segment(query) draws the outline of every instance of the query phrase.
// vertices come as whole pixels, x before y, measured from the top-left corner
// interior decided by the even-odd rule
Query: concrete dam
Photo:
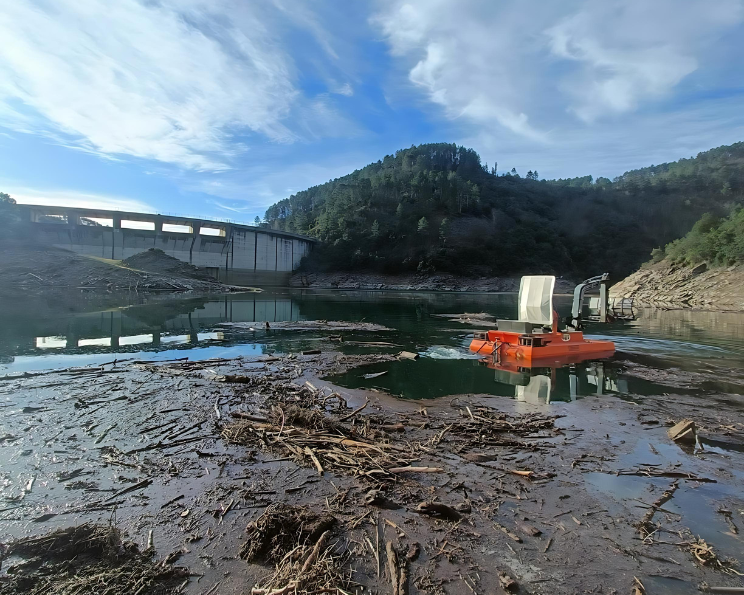
[[[122,260],[154,247],[173,257],[204,269],[220,282],[237,285],[287,285],[292,272],[298,267],[300,260],[310,252],[316,240],[300,235],[236,223],[186,217],[93,209],[29,205],[18,205],[27,221],[33,223],[38,243],[73,251],[80,254],[115,260]]]

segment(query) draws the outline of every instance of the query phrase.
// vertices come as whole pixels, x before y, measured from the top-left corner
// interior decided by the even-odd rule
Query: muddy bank
[[[301,287],[321,289],[399,290],[478,292],[515,292],[519,290],[520,278],[476,278],[460,277],[449,274],[422,275],[418,274],[389,275],[359,272],[352,273],[340,272],[338,273],[295,273],[290,280],[291,287]],[[575,284],[565,279],[557,279],[555,291],[559,293],[572,293]]]
[[[62,249],[2,245],[2,260],[0,264],[0,285],[5,293],[16,291],[39,294],[62,289],[79,289],[93,291],[130,291],[141,292],[162,291],[179,292],[188,291],[209,292],[250,291],[252,288],[240,288],[226,285],[209,279],[202,270],[171,257],[159,250],[149,250],[121,262],[105,260],[81,255]]]
[[[88,522],[106,523],[115,509],[117,527],[144,551],[151,544],[157,560],[189,568],[185,593],[245,593],[252,584],[259,595],[274,591],[352,593],[362,585],[375,592],[418,593],[631,593],[636,576],[651,594],[695,592],[700,584],[742,586],[733,557],[740,557],[744,507],[744,405],[740,397],[704,389],[717,370],[680,377],[686,388],[699,387],[704,396],[668,393],[624,400],[606,396],[544,406],[481,395],[465,395],[418,402],[395,400],[381,393],[340,389],[321,378],[372,363],[384,365],[392,355],[347,356],[333,353],[331,343],[321,343],[322,354],[207,361],[125,362],[0,381],[0,443],[2,543]],[[671,442],[666,430],[683,417],[695,420],[702,447]],[[643,377],[660,373],[646,362],[627,360],[628,372]],[[3,562],[0,592],[10,576],[21,560],[13,556]]]
[[[638,305],[680,308],[699,308],[713,310],[723,310],[744,311],[744,266],[716,267],[710,268],[705,264],[690,266],[674,264],[665,260],[645,267],[610,288],[611,297],[632,297]]]

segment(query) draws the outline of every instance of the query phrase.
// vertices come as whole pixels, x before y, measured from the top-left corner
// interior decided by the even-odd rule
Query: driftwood
[[[386,543],[386,550],[388,566],[393,595],[400,595],[400,579],[398,565],[398,557],[392,542],[388,541]]]
[[[152,479],[147,479],[139,482],[133,485],[117,491],[105,500],[107,501],[111,500],[125,494],[147,487],[153,483]]]
[[[434,467],[423,467],[407,466],[405,467],[401,467],[389,468],[387,472],[394,473],[406,473],[410,472],[421,473],[439,473],[444,472],[444,468]]]
[[[341,422],[345,421],[356,415],[367,407],[369,401],[367,399],[364,404],[350,413],[342,417],[337,421]]]
[[[660,508],[673,497],[674,493],[678,488],[678,482],[674,481],[670,486],[651,506],[639,523],[638,527],[642,537],[646,537],[654,531],[652,523],[653,517],[659,508]]]

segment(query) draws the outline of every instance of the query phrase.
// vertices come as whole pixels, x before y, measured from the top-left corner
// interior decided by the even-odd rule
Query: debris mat
[[[22,593],[36,595],[69,595],[87,593],[110,595],[125,593],[140,595],[165,595],[177,592],[177,588],[188,579],[188,570],[153,560],[152,549],[141,552],[134,543],[123,541],[120,531],[112,526],[90,523],[59,529],[42,536],[25,538],[9,543],[2,555],[6,562],[12,562],[6,569],[6,575],[0,585],[0,595],[13,595]]]

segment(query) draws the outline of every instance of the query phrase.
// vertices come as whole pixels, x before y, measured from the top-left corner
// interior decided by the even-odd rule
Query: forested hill
[[[650,251],[685,235],[704,212],[726,216],[736,204],[744,203],[744,143],[713,149],[693,158],[631,171],[614,179],[586,177],[563,180],[539,180],[538,172],[501,173],[483,164],[475,151],[451,144],[425,144],[398,152],[348,175],[296,194],[268,208],[264,225],[323,239],[306,264],[312,270],[370,270],[393,273],[406,271],[443,272],[478,276],[552,273],[578,278],[609,271],[614,279],[621,279],[649,259]]]

